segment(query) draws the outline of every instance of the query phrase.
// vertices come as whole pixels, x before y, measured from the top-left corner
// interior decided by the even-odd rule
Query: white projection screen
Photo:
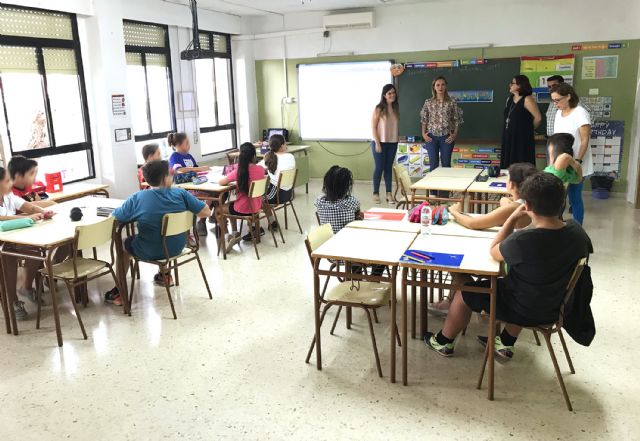
[[[339,140],[360,141],[372,139],[371,118],[375,106],[379,101],[382,88],[385,84],[392,83],[391,69],[392,61],[375,61],[371,62],[342,62],[338,63],[298,64],[298,86],[300,133],[302,140]]]

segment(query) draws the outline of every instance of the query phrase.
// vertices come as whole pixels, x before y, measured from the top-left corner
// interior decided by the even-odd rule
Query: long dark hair
[[[176,133],[169,133],[168,138],[167,136],[167,141],[170,147],[172,147],[175,151],[175,147],[182,144],[187,138],[187,137],[186,133],[180,132]]]
[[[396,100],[392,104],[393,111],[397,116],[399,113],[399,105],[397,91],[396,87],[392,84],[385,84],[382,89],[380,102],[376,106],[377,109],[380,109],[381,117],[386,115],[387,105],[387,101],[385,95],[391,90],[396,90]]]
[[[276,154],[285,143],[285,139],[283,135],[277,134],[273,134],[269,139],[269,145],[270,151],[265,155],[264,160],[266,166],[269,172],[273,174],[277,169],[278,162],[278,158],[277,154]]]
[[[327,200],[334,202],[345,198],[351,194],[353,183],[353,177],[351,172],[349,169],[334,165],[326,173],[324,177],[322,190],[325,195]]]
[[[240,147],[240,153],[238,161],[237,178],[237,187],[240,192],[248,195],[249,191],[249,164],[255,163],[256,153],[256,149],[254,145],[248,142],[244,142]]]
[[[520,96],[524,97],[532,95],[532,87],[529,78],[525,75],[520,74],[513,77],[514,82],[520,87],[518,92]]]

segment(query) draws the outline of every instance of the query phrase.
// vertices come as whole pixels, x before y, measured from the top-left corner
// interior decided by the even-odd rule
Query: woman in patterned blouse
[[[443,167],[451,167],[451,157],[455,140],[457,136],[460,126],[463,122],[462,115],[462,111],[453,99],[447,94],[447,82],[445,77],[439,76],[432,81],[432,98],[426,100],[420,113],[422,128],[422,135],[426,143],[429,158],[430,172],[440,165],[440,156],[441,158]]]

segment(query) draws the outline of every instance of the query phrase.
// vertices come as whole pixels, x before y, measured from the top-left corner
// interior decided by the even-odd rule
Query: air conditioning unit
[[[323,25],[325,30],[334,30],[357,29],[374,28],[374,11],[369,11],[367,12],[345,13],[327,15],[323,17]]]

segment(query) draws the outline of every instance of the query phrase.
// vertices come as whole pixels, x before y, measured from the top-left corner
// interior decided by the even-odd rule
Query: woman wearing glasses
[[[532,95],[532,89],[528,77],[524,75],[516,75],[509,85],[510,96],[507,101],[504,111],[504,116],[501,157],[501,168],[505,169],[514,163],[527,162],[535,165],[535,151],[534,130],[540,125],[542,118],[536,102]]]
[[[554,133],[569,133],[574,137],[573,152],[574,159],[582,164],[583,179],[579,184],[569,184],[567,192],[574,220],[582,225],[584,218],[584,206],[582,198],[582,190],[585,177],[593,174],[593,162],[591,153],[588,146],[591,130],[590,117],[588,112],[579,103],[579,98],[572,86],[566,83],[560,83],[551,88],[551,99],[558,109],[554,123]]]

